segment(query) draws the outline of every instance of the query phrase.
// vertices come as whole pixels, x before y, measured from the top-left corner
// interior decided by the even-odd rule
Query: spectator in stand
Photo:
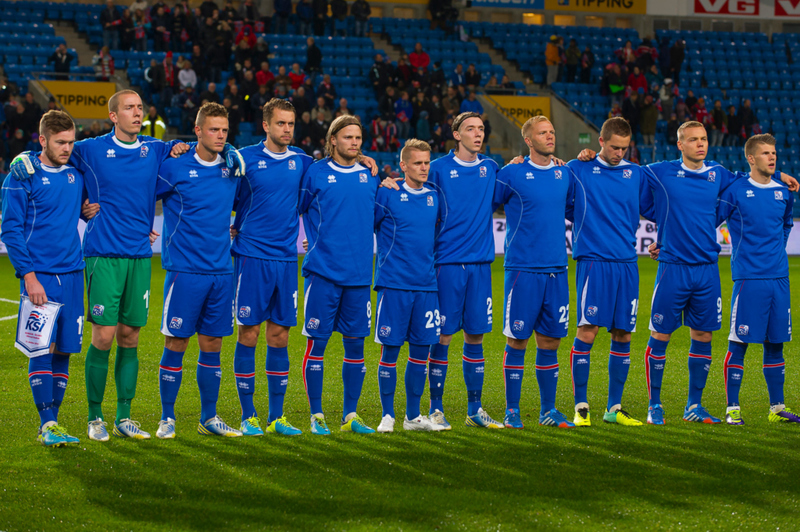
[[[331,81],[331,75],[325,74],[322,81],[316,91],[316,96],[324,98],[327,106],[332,107],[337,96],[337,93],[335,88]]]
[[[617,50],[616,54],[619,58],[620,62],[626,67],[628,71],[631,71],[635,65],[636,61],[636,54],[631,41],[626,41],[626,42],[623,48]]]
[[[648,83],[646,78],[639,68],[640,67],[634,66],[632,73],[628,76],[627,83],[629,90],[633,93],[639,92],[640,88],[644,92],[648,92]]]
[[[312,123],[312,136],[311,134],[312,141],[315,146],[320,146],[322,142],[324,142],[330,123],[325,117],[325,113],[319,112],[315,114],[316,118]]]
[[[266,85],[260,85],[257,92],[249,99],[249,114],[255,127],[255,131],[258,132],[262,129],[261,124],[263,119],[262,112],[263,106],[272,99],[272,95],[267,90]]]
[[[669,115],[669,120],[667,123],[666,135],[667,143],[673,145],[677,144],[678,134],[678,130],[680,126],[677,116],[674,112]]]
[[[235,59],[237,64],[239,65],[243,64],[246,60],[252,61],[252,57],[256,42],[257,42],[255,34],[254,34],[251,26],[245,25],[237,34],[235,40]]]
[[[256,45],[252,52],[252,61],[253,65],[260,65],[263,61],[268,61],[270,53],[269,47],[263,37],[258,37],[256,40]]]
[[[189,30],[191,22],[190,18],[191,14],[187,7],[177,2],[171,14],[172,22],[171,36],[172,42],[172,50],[183,52],[187,52],[187,44],[190,39]]]
[[[309,101],[306,91],[305,86],[300,86],[294,93],[290,100],[295,108],[296,115],[301,115],[306,111],[310,112],[312,108],[312,105]]]
[[[566,51],[566,83],[572,83],[576,81],[576,76],[579,64],[580,64],[582,54],[575,39],[570,39],[568,47]]]
[[[413,110],[413,115],[418,118],[420,117],[422,112],[426,112],[426,119],[429,119],[432,109],[431,101],[427,99],[425,94],[423,91],[419,91],[412,102]]]
[[[370,69],[369,75],[369,79],[372,85],[376,100],[380,100],[385,95],[387,86],[388,86],[390,77],[381,54],[377,54],[375,57],[375,62]]]
[[[379,105],[378,109],[381,116],[388,120],[393,120],[395,117],[395,113],[394,104],[397,99],[394,88],[390,86],[385,89],[385,93],[379,101]]]
[[[705,102],[704,98],[699,98],[696,103],[692,110],[692,116],[695,120],[699,122],[705,126],[707,130],[710,130],[711,120],[710,115],[708,110],[705,106]]]
[[[620,117],[622,116],[622,111],[619,103],[615,101],[612,103],[612,107],[609,113],[607,118],[611,118]]]
[[[161,94],[161,106],[163,107],[170,106],[177,81],[177,74],[173,62],[173,55],[171,51],[166,53],[164,60],[163,59],[162,64],[164,75],[164,87]]]
[[[429,114],[427,110],[422,110],[416,123],[416,129],[415,134],[416,138],[421,139],[427,141],[431,140],[432,135],[430,125],[429,118]]]
[[[740,134],[742,127],[741,119],[736,113],[735,106],[731,105],[728,107],[727,120],[727,127],[728,129],[724,140],[725,146],[731,146],[731,147],[739,145]]]
[[[206,60],[199,45],[196,44],[192,46],[192,51],[189,57],[189,60],[192,64],[192,68],[195,72],[199,83],[205,82],[209,80],[209,73],[206,64]]]
[[[409,61],[413,69],[424,68],[422,69],[427,69],[430,64],[430,58],[428,54],[423,50],[421,43],[417,42],[415,45],[414,51],[409,55]]]
[[[547,86],[550,86],[558,80],[558,70],[560,62],[560,57],[558,45],[559,39],[557,35],[551,35],[550,40],[546,47],[545,54],[545,62],[547,69],[547,75],[546,82]]]
[[[188,61],[184,61],[184,67],[180,71],[178,75],[179,83],[181,90],[185,90],[186,88],[190,86],[194,89],[196,89],[198,81],[195,71],[192,68],[192,64]]]
[[[120,43],[120,50],[129,51],[133,48],[135,24],[131,11],[129,9],[125,9],[122,14],[121,23],[119,27]]]
[[[629,122],[634,138],[639,132],[639,101],[640,93],[634,91],[628,98],[624,100],[622,107],[622,116]]]
[[[450,86],[453,87],[466,86],[466,78],[465,74],[463,70],[463,65],[460,63],[458,63],[450,79]]]
[[[658,60],[659,70],[663,73],[669,74],[670,68],[671,51],[670,42],[670,38],[667,36],[662,36],[661,39],[658,50],[659,50]]]
[[[753,127],[757,122],[757,118],[751,107],[751,101],[746,98],[743,102],[738,114],[741,124],[744,129],[744,139],[747,139],[751,137],[753,133]]]
[[[725,133],[727,132],[727,117],[720,100],[716,100],[714,103],[714,107],[711,113],[711,146],[722,146]]]
[[[274,34],[284,34],[287,30],[288,19],[292,12],[292,4],[291,0],[274,0],[274,10],[272,24]]]
[[[129,8],[131,12],[135,12],[137,10],[147,11],[148,7],[148,5],[147,0],[134,0],[131,4]]]
[[[676,86],[680,86],[680,79],[681,71],[685,57],[685,42],[679,38],[673,45],[670,51],[669,76],[673,81]]]
[[[25,133],[22,129],[16,129],[14,132],[14,136],[10,139],[8,143],[9,151],[9,155],[12,160],[19,154],[25,151],[26,146],[28,142],[26,138]]]
[[[688,90],[687,95],[685,99],[685,103],[689,111],[693,116],[694,110],[693,112],[695,106],[698,101],[694,94],[693,90]]]
[[[239,110],[229,97],[228,98],[223,99],[223,105],[228,112],[228,121],[229,125],[228,136],[228,142],[235,143],[239,132],[240,123],[242,122],[242,117]]]
[[[330,0],[331,12],[331,21],[333,25],[331,33],[333,35],[346,36],[347,31],[346,23],[346,19],[348,12],[348,5],[346,0]]]
[[[658,119],[658,110],[653,101],[653,97],[649,94],[645,96],[639,112],[640,129],[642,136],[644,145],[649,146],[655,145],[656,124]]]
[[[565,78],[566,54],[565,42],[563,37],[559,37],[557,44],[559,61],[557,73],[557,82],[563,82]]]
[[[53,63],[56,74],[56,79],[63,80],[68,80],[68,75],[70,71],[70,64],[76,58],[68,52],[65,44],[61,43],[49,58],[47,63]]]
[[[442,127],[440,123],[436,123],[433,129],[432,134],[431,142],[429,143],[435,153],[441,153],[444,149],[444,140],[442,131]]]
[[[204,19],[213,17],[215,11],[219,11],[218,5],[212,0],[204,0],[199,8],[201,12],[201,14]]]
[[[25,124],[30,124],[29,129],[26,129],[26,133],[30,134],[36,132],[43,113],[40,105],[35,100],[32,92],[27,92],[25,95],[25,103],[24,101],[25,111],[23,120]]]
[[[580,64],[581,70],[581,83],[591,83],[592,73],[592,69],[595,63],[595,57],[589,45],[587,44],[584,51],[581,56]]]
[[[402,91],[398,100],[394,102],[395,110],[395,120],[398,130],[398,138],[405,139],[409,138],[411,131],[411,121],[413,118],[413,105],[409,100],[409,96],[406,91]]]
[[[651,86],[655,83],[660,86],[664,84],[664,78],[659,71],[658,67],[654,62],[649,68],[646,72],[645,76],[649,85]]]
[[[505,92],[501,89],[499,84],[495,75],[491,75],[489,80],[484,86],[484,90],[486,94],[501,94]]]
[[[260,64],[260,70],[256,74],[256,81],[259,86],[264,85],[267,87],[268,92],[272,92],[274,86],[275,80],[274,74],[270,71],[270,67],[269,62],[265,61]]]
[[[466,86],[471,90],[475,90],[481,86],[481,75],[476,69],[475,64],[469,64],[465,76]]]
[[[442,104],[441,99],[438,94],[434,93],[431,98],[430,109],[430,121],[432,125],[439,123],[444,119],[445,114],[445,110]]]
[[[241,4],[238,13],[238,18],[246,25],[254,26],[257,22],[261,22],[261,17],[257,7],[252,0],[245,0]]]
[[[611,64],[606,67],[602,85],[611,102],[621,103],[625,92],[625,84],[622,78],[622,72],[619,64]]]
[[[306,76],[302,71],[299,63],[293,63],[292,70],[289,74],[291,89],[294,90],[301,86],[305,80]]]
[[[141,134],[146,135],[163,141],[167,126],[163,118],[158,115],[157,108],[154,106],[149,106],[148,114],[142,123]]]
[[[99,18],[100,24],[103,29],[103,46],[107,48],[116,50],[119,49],[120,31],[122,22],[122,18],[117,10],[113,0],[106,0],[106,7],[101,13]]]
[[[328,0],[312,0],[312,8],[314,15],[313,29],[316,36],[320,36],[324,35],[325,28],[327,24],[328,14]]]
[[[689,114],[689,110],[686,104],[685,99],[678,97],[675,106],[675,111],[677,118],[678,122],[681,124],[690,119]]]
[[[114,74],[114,61],[108,47],[104,46],[99,53],[94,56],[92,60],[97,80],[104,81],[109,81]]]
[[[246,100],[253,95],[258,91],[258,85],[255,79],[254,74],[252,70],[245,70],[242,79],[240,83],[240,88],[243,96],[245,100]]]
[[[640,164],[640,156],[639,151],[634,140],[631,140],[629,147],[625,154],[623,158],[635,164]]]
[[[339,105],[335,110],[334,114],[338,116],[343,115],[352,115],[354,114],[348,106],[348,101],[344,98],[339,99]]]
[[[180,133],[183,135],[189,135],[193,130],[196,116],[199,109],[200,103],[198,96],[194,92],[193,87],[187,87],[187,89],[181,94],[177,96],[177,103],[181,110],[181,120]]]
[[[154,32],[153,35],[153,45],[155,51],[164,51],[168,49],[168,45],[171,39],[169,28],[171,28],[171,22],[169,16],[165,11],[163,7],[159,6],[156,11],[155,15],[152,19],[151,24]]]
[[[482,115],[485,112],[480,102],[476,99],[476,95],[475,91],[469,91],[466,99],[461,102],[460,113],[469,112],[474,112]]]
[[[214,103],[220,103],[221,99],[219,93],[216,92],[217,87],[215,83],[212,82],[208,84],[207,89],[199,96],[201,102],[206,101]]]
[[[658,98],[662,109],[662,115],[665,119],[670,117],[672,113],[674,94],[673,95],[674,90],[671,77],[664,79],[664,83],[659,90]]]
[[[149,67],[144,72],[144,78],[147,83],[143,87],[146,96],[146,100],[150,101],[154,99],[163,107],[168,107],[171,102],[164,102],[161,98],[161,94],[164,89],[165,81],[163,66],[154,59],[151,59]]]
[[[407,88],[410,84],[413,72],[410,66],[406,62],[405,58],[401,56],[395,69],[393,76],[393,80],[396,85],[403,88]]]
[[[209,80],[218,83],[221,81],[221,73],[228,65],[230,50],[225,48],[224,40],[222,37],[218,37],[207,51]]]
[[[354,35],[357,37],[364,37],[367,31],[369,18],[371,14],[371,8],[366,0],[356,0],[350,8],[351,14],[354,18]]]
[[[637,58],[636,63],[642,72],[648,72],[651,66],[655,65],[658,55],[657,49],[653,47],[649,38],[644,38],[635,53]]]
[[[298,20],[299,27],[298,28],[298,34],[310,36],[312,33],[312,28],[314,20],[314,12],[311,3],[307,0],[300,0],[296,7],[296,13]]]
[[[321,65],[323,57],[321,49],[316,45],[313,37],[308,37],[307,42],[307,46],[305,70],[309,76],[314,77],[321,71]]]
[[[230,90],[225,98],[231,101],[231,108],[235,109],[239,113],[240,121],[244,118],[244,100],[240,92],[238,85],[234,84],[229,87]],[[224,99],[223,104],[224,106]]]
[[[427,73],[423,68],[418,68],[412,74],[412,85],[415,89],[424,88],[426,90],[430,90],[430,78]]]
[[[275,90],[278,91],[280,86],[284,88],[284,92],[288,92],[292,84],[291,78],[287,75],[285,66],[280,66],[278,70],[278,75],[275,79]]]
[[[134,42],[133,46],[136,51],[146,51],[147,47],[147,42],[146,33],[150,26],[150,22],[145,14],[147,10],[135,9],[133,18],[134,30],[133,32]]]
[[[333,117],[332,110],[327,104],[323,97],[318,97],[316,103],[317,104],[311,112],[313,116],[318,116],[322,114],[325,122],[331,122]]]
[[[307,137],[310,138],[312,133],[311,128],[311,119],[310,112],[305,112],[300,115],[300,119],[296,121],[294,136],[295,141],[301,141]]]
[[[458,92],[455,87],[451,86],[452,87],[448,87],[444,100],[443,99],[442,104],[447,114],[455,116],[459,113],[461,103],[461,99]]]
[[[442,94],[447,85],[446,77],[440,61],[433,62],[433,68],[431,69],[429,81],[431,91],[435,94]]]

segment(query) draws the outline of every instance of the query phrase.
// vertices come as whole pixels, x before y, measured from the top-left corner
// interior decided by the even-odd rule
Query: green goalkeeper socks
[[[136,347],[128,348],[118,346],[115,363],[115,379],[117,390],[117,405],[116,422],[118,423],[123,419],[130,419],[131,407],[131,402],[135,395],[138,374],[139,364]]]
[[[109,365],[109,358],[110,350],[99,350],[91,344],[86,354],[85,371],[86,390],[88,405],[88,420],[102,419],[102,403],[104,395]]]

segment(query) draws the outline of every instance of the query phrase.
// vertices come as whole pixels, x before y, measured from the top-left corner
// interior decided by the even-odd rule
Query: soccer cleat
[[[395,420],[392,416],[388,415],[383,416],[382,420],[377,428],[377,432],[382,433],[389,433],[394,431]]]
[[[664,413],[663,408],[661,404],[657,404],[649,407],[648,412],[647,423],[654,425],[665,425],[664,417]]]
[[[575,424],[568,421],[563,414],[554,408],[549,411],[539,416],[539,425],[550,426],[554,426],[560,428],[574,428]]]
[[[226,437],[239,437],[243,435],[241,431],[234,429],[227,425],[218,415],[202,423],[198,423],[198,433],[202,435],[216,435]]]
[[[437,430],[451,430],[451,426],[447,420],[443,412],[437,409],[429,415],[429,419],[432,424],[441,427]]]
[[[720,419],[713,416],[706,411],[704,407],[698,405],[693,408],[687,408],[684,413],[683,420],[689,422],[695,422],[709,424],[716,424],[721,423]]]
[[[574,418],[573,423],[576,427],[587,427],[591,426],[590,413],[589,409],[584,407],[576,410]]]
[[[260,426],[260,420],[257,416],[253,416],[241,422],[240,431],[243,436],[262,436],[263,432]]]
[[[620,409],[614,412],[610,412],[606,411],[603,417],[603,421],[606,423],[623,425],[624,426],[641,426],[643,423],[633,418],[625,411]]]
[[[403,429],[409,431],[439,431],[446,430],[440,425],[433,424],[426,416],[421,415],[411,420],[404,416]]]
[[[175,420],[172,418],[167,418],[167,420],[160,420],[158,426],[156,434],[157,438],[162,439],[174,439],[176,435],[175,426]]]
[[[506,414],[504,420],[504,427],[512,429],[523,429],[524,427],[523,423],[520,416],[520,410],[515,408],[511,408],[506,410]]]
[[[340,427],[340,431],[345,432],[351,432],[359,434],[371,434],[375,433],[375,430],[367,426],[361,418],[356,413],[349,413]]]
[[[294,436],[301,435],[302,431],[293,426],[287,421],[285,417],[274,419],[267,427],[265,432],[270,433],[279,434],[289,436]]]
[[[38,436],[38,440],[44,445],[48,447],[58,447],[66,445],[66,441],[59,431],[57,425],[52,425],[40,430]]]
[[[769,422],[800,423],[800,416],[796,415],[789,408],[785,408],[778,412],[773,412],[771,410],[768,419]]]
[[[501,429],[505,428],[503,424],[491,418],[483,408],[479,408],[477,413],[471,416],[467,415],[465,422],[466,425],[472,427],[488,428],[493,429]]]
[[[143,440],[150,439],[150,434],[140,429],[140,423],[129,419],[122,419],[119,424],[114,423],[113,433],[115,436],[123,438],[130,438]]]
[[[737,408],[737,409],[726,412],[726,423],[730,425],[740,426],[745,424],[741,414],[741,410]]]
[[[63,438],[66,444],[70,444],[79,443],[80,441],[79,439],[68,434],[64,428],[56,424],[50,428]]]
[[[109,435],[106,428],[107,423],[98,418],[88,423],[88,435],[89,439],[94,441],[105,442],[109,440]]]
[[[311,415],[310,426],[310,430],[312,434],[317,435],[329,435],[330,431],[325,421],[324,415],[320,413]]]

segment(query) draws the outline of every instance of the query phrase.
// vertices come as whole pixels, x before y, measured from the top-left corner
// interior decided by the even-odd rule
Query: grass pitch
[[[453,338],[445,406],[453,431],[434,434],[407,433],[367,436],[339,433],[337,420],[341,417],[341,341],[335,334],[326,355],[324,407],[333,435],[319,438],[307,433],[309,413],[300,370],[305,343],[297,328],[292,331],[290,345],[291,371],[286,403],[287,418],[305,432],[302,436],[225,439],[197,435],[199,396],[195,380],[196,340],[186,353],[183,385],[176,406],[178,437],[172,441],[131,441],[114,438],[104,445],[87,440],[83,354],[74,357],[60,420],[82,443],[69,448],[45,449],[35,439],[38,422],[27,380],[27,359],[12,346],[16,319],[0,321],[3,351],[0,367],[0,530],[174,530],[229,529],[387,530],[674,529],[800,530],[800,459],[797,452],[800,428],[767,423],[767,390],[761,373],[761,347],[749,349],[741,397],[746,427],[689,424],[680,420],[686,399],[689,330],[679,329],[670,345],[663,387],[667,426],[630,428],[602,424],[606,396],[609,335],[602,332],[595,343],[589,389],[594,425],[587,429],[562,430],[537,426],[539,400],[533,367],[535,351],[529,347],[523,393],[524,431],[490,431],[464,427],[466,394],[459,362],[461,337]],[[157,257],[153,263],[151,322],[141,333],[138,395],[133,404],[133,418],[154,435],[160,415],[157,372],[164,341],[158,330],[164,275]],[[632,363],[623,407],[642,421],[646,418],[647,400],[643,358],[656,264],[641,258],[639,328],[632,341]],[[492,417],[502,418],[504,406],[502,312],[502,256],[494,264],[494,332],[485,339],[486,370],[483,404]],[[369,338],[366,343],[367,377],[358,410],[373,428],[381,419],[376,370],[380,350]],[[714,359],[703,403],[714,415],[723,416],[725,405],[722,366],[728,335],[723,330],[714,337]],[[232,425],[238,425],[240,413],[232,369],[235,337],[224,340],[220,415]],[[570,334],[559,350],[561,369],[557,406],[570,417],[573,411],[568,355],[575,328],[575,295],[573,290]],[[786,402],[798,409],[798,345],[787,344]],[[257,351],[257,409],[267,418],[264,338]],[[0,259],[0,298],[18,300],[19,290],[8,259]],[[728,259],[720,261],[726,324],[732,286]],[[398,367],[397,415],[404,413],[403,375],[407,349],[402,350]],[[116,394],[111,370],[104,413],[112,421]],[[16,315],[16,304],[0,302],[0,317]],[[793,279],[800,269],[800,258],[789,260]],[[92,338],[87,326],[83,352]]]

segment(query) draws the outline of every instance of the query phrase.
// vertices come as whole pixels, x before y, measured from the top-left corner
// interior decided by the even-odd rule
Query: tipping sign
[[[532,117],[542,115],[550,117],[551,106],[549,97],[522,96],[493,96],[491,97],[500,107],[501,112],[513,120],[523,123]]]
[[[108,119],[108,100],[116,91],[116,84],[111,82],[81,82],[59,81],[41,81],[42,85],[56,97],[63,108],[74,118],[85,119]]]

